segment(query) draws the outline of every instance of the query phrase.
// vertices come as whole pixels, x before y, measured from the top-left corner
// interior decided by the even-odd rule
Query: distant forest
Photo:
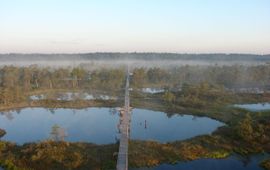
[[[70,54],[26,54],[11,53],[7,54],[0,54],[0,61],[25,61],[30,60],[41,61],[50,60],[48,61],[55,60],[186,60],[209,61],[251,61],[270,62],[270,54],[265,55],[245,54],[224,54],[220,53],[214,54],[188,54],[166,53],[92,53]]]

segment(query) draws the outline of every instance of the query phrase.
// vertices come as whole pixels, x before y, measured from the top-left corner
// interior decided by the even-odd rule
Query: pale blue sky
[[[89,52],[163,52],[196,53],[212,53],[216,52],[235,53],[256,53],[261,54],[270,53],[270,0],[0,0],[0,53],[19,52],[30,53],[34,52],[45,53],[66,53]]]

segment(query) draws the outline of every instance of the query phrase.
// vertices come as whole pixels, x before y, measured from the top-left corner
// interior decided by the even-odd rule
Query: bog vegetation
[[[152,141],[130,141],[130,154],[129,161],[131,167],[152,166],[164,163],[171,163],[202,158],[223,158],[233,153],[248,155],[255,153],[270,152],[270,120],[269,111],[256,112],[250,112],[246,110],[230,107],[234,104],[241,103],[254,103],[270,101],[269,85],[270,81],[270,65],[245,66],[241,65],[221,66],[187,66],[168,68],[132,68],[131,88],[131,106],[141,108],[148,108],[166,112],[169,117],[175,114],[187,113],[202,116],[207,116],[225,122],[227,125],[216,130],[213,134],[200,136],[191,139],[163,144]],[[56,68],[30,66],[26,67],[5,66],[0,68],[0,110],[6,110],[29,106],[54,107],[60,107],[121,106],[123,102],[121,96],[123,94],[125,78],[125,67],[106,69],[86,69],[82,67]],[[59,140],[49,140],[36,143],[29,143],[21,146],[7,141],[0,141],[0,165],[8,169],[114,169],[116,162],[116,155],[118,148],[118,144],[104,145],[99,145],[87,143],[72,143]],[[50,98],[35,101],[31,100],[30,95],[52,93],[60,91],[66,92],[75,91],[105,92],[109,94],[119,96],[117,99],[104,101],[100,100],[86,101],[81,99],[73,101],[63,101]],[[152,94],[143,93],[141,88],[163,88],[163,92]],[[269,159],[261,163],[264,168],[269,169]],[[0,138],[6,134],[5,130],[0,128]]]

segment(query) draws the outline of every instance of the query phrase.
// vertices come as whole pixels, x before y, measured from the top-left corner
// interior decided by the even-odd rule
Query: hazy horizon
[[[158,0],[132,0],[128,1],[122,0],[111,1],[97,0],[90,1],[80,0],[76,1],[68,0],[60,0],[56,1],[50,0],[27,0],[23,1],[15,0],[1,1],[0,6],[0,19],[1,23],[0,32],[0,53],[67,53],[120,52],[139,52],[174,53],[228,53],[261,54],[270,54],[270,1],[266,0],[255,1],[253,0],[239,1],[229,0],[209,0],[201,1],[197,0],[183,1],[174,0],[170,1]]]
[[[73,55],[86,54],[169,54],[186,55],[216,55],[220,54],[225,55],[259,55],[266,56],[270,55],[270,51],[269,53],[260,54],[260,53],[233,53],[228,52],[228,53],[209,52],[202,53],[192,52],[188,53],[174,52],[142,52],[144,51],[136,52],[137,51],[133,52],[114,52],[106,51],[108,52],[99,51],[96,51],[92,52],[66,52],[60,53],[62,52],[57,53],[53,53],[47,52],[48,53],[42,52],[28,52],[30,53],[24,52],[11,52],[1,53],[0,51],[0,55],[12,55],[10,54],[27,55],[37,54],[44,55],[70,55],[75,54]]]

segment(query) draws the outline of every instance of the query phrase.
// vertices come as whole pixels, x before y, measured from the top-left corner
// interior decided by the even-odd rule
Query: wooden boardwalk
[[[130,108],[129,89],[129,69],[127,69],[126,83],[125,90],[125,102],[124,109],[123,107],[120,111],[120,125],[119,129],[121,134],[120,135],[120,139],[119,150],[118,154],[117,165],[116,169],[119,170],[127,170],[128,168],[128,147],[129,137],[130,119],[131,110]]]

